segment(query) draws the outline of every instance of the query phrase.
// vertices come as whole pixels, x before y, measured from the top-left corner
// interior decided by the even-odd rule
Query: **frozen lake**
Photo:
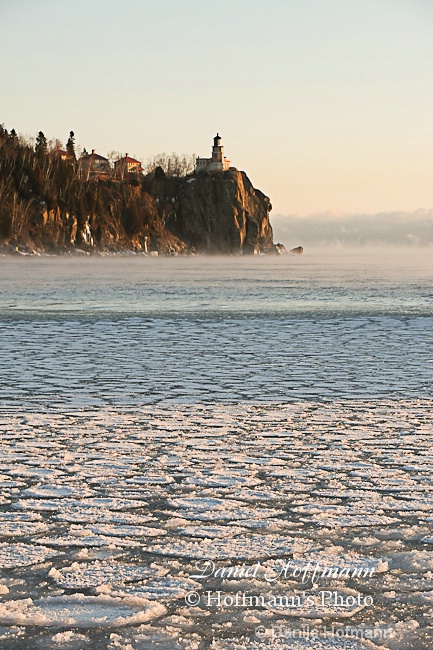
[[[43,649],[258,650],[271,647],[357,650],[379,646],[395,650],[433,647],[432,614],[433,597],[431,331],[431,251],[424,249],[307,251],[303,256],[233,258],[59,257],[0,257],[0,428],[1,432],[0,559],[0,646],[14,650]],[[227,575],[228,567],[245,567],[238,575]]]

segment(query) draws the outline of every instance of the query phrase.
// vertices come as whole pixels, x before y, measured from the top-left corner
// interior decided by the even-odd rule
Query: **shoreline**
[[[231,252],[218,252],[178,251],[167,253],[156,251],[151,251],[147,252],[131,249],[109,250],[86,250],[81,248],[61,249],[52,252],[33,250],[23,250],[18,248],[15,250],[5,250],[0,248],[0,257],[30,257],[34,258],[39,257],[80,257],[84,256],[89,257],[115,257],[119,256],[130,257],[147,257],[151,258],[162,257],[166,258],[177,257],[218,257],[222,256],[227,257],[271,257],[291,255],[298,255],[299,253],[287,250],[283,245],[277,244],[274,249],[253,253]]]

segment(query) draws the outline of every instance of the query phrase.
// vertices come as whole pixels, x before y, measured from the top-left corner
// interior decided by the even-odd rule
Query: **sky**
[[[433,54],[432,50],[433,6],[432,0],[220,0],[216,2],[193,0],[73,0],[0,0],[0,55],[3,66],[0,93],[0,123],[30,138],[42,130],[47,137],[66,141],[70,130],[74,130],[77,144],[104,155],[113,150],[132,155],[144,161],[163,151],[210,156],[213,135],[221,133],[226,155],[236,168],[246,171],[254,185],[270,197],[274,214],[301,215],[336,210],[348,215],[426,209],[433,207]]]

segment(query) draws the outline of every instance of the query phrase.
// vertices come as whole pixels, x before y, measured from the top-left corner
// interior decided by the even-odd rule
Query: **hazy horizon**
[[[357,246],[373,245],[378,246],[414,246],[421,247],[433,245],[433,210],[419,209],[411,212],[397,211],[391,212],[347,214],[334,211],[306,214],[271,215],[271,224],[273,228],[275,243],[280,242],[290,248],[300,245],[307,246],[334,245]]]

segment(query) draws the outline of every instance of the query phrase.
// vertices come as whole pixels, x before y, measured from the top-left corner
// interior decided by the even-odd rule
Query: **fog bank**
[[[426,246],[433,243],[433,210],[420,209],[412,212],[384,212],[372,214],[346,214],[339,211],[330,211],[305,215],[276,215],[271,218],[275,241],[283,243],[288,247],[327,244],[368,245]]]

